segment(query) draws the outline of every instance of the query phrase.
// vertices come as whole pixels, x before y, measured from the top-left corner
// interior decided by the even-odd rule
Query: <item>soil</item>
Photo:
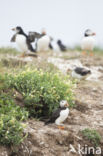
[[[26,140],[20,145],[15,147],[8,147],[0,146],[0,156],[103,156],[103,151],[102,152],[101,154],[89,154],[77,153],[79,144],[83,147],[87,146],[89,147],[94,146],[93,143],[88,140],[82,135],[81,130],[85,129],[86,128],[95,129],[100,133],[101,137],[101,141],[99,147],[103,150],[103,80],[103,56],[83,56],[78,52],[69,52],[67,53],[62,53],[62,55],[54,56],[50,54],[44,54],[46,55],[40,54],[40,57],[43,59],[53,63],[54,63],[65,75],[68,68],[72,69],[75,65],[79,64],[88,68],[92,70],[92,74],[96,73],[97,74],[93,75],[85,80],[78,81],[77,86],[74,91],[75,95],[75,106],[74,108],[70,110],[70,113],[67,120],[66,120],[64,124],[65,126],[64,130],[60,130],[55,124],[52,124],[45,126],[43,122],[35,120],[36,119],[30,119],[26,122],[27,126],[24,132],[28,132],[28,136]],[[22,106],[21,102],[22,98],[20,94],[17,97],[18,103]],[[71,152],[71,146],[75,148],[76,152]]]

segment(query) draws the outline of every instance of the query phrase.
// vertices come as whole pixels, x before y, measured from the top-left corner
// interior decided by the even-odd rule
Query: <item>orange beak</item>
[[[64,105],[67,107],[70,105],[67,103]]]
[[[10,29],[13,31],[15,31],[15,28]]]
[[[93,36],[97,35],[95,34],[97,33],[92,33]]]

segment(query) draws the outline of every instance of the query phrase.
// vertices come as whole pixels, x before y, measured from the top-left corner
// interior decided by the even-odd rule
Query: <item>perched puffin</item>
[[[68,102],[66,100],[62,100],[61,102],[60,100],[60,105],[57,110],[54,111],[51,116],[49,120],[45,122],[45,125],[52,123],[56,123],[54,124],[58,125],[58,128],[63,129],[65,128],[63,126],[62,128],[63,124],[62,123],[66,120],[69,114],[69,110],[68,106],[69,106]]]
[[[50,47],[52,50],[52,46],[50,42],[51,42],[51,37],[47,35],[45,29],[43,29],[41,33],[41,35],[39,39],[37,41],[37,51],[48,51]]]
[[[91,71],[85,68],[81,67],[76,67],[72,72],[71,74],[73,78],[81,79],[85,79],[90,73],[91,75]]]
[[[65,45],[64,46],[61,40],[58,40],[57,43],[61,51],[66,51],[67,49]]]
[[[29,33],[29,36],[24,33],[23,29],[19,26],[16,26],[18,27],[11,29],[17,33],[14,35],[13,36],[11,39],[11,42],[16,42],[21,51],[25,53],[23,54],[26,54],[32,52],[36,52],[35,49],[34,50],[31,44],[31,42],[32,42],[36,39],[34,38],[30,38],[32,37]]]
[[[45,34],[47,33],[44,31],[42,31],[42,33],[33,32],[29,32],[30,36],[31,34],[31,39],[34,38],[36,39],[36,45],[35,43],[36,51],[40,52],[41,51],[48,51],[49,49],[53,49],[52,44],[51,45],[52,38]]]
[[[95,45],[95,41],[94,36],[97,34],[91,31],[93,30],[87,29],[84,34],[84,38],[82,40],[81,45],[81,49],[84,51],[83,54],[86,54],[85,50],[86,51],[87,50],[91,52],[90,54],[92,57],[93,53],[94,52],[92,52]]]

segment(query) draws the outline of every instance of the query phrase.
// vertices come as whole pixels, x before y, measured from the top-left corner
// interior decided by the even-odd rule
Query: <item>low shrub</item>
[[[100,142],[101,138],[100,134],[95,130],[93,129],[89,129],[87,128],[83,130],[82,133],[84,136],[96,146],[98,146]]]
[[[7,85],[8,83],[9,87],[14,88],[21,94],[23,95],[25,107],[27,107],[27,109],[30,113],[30,116],[37,117],[37,118],[41,117],[48,116],[51,114],[52,110],[56,108],[58,105],[60,101],[64,99],[68,101],[71,106],[73,106],[73,94],[72,90],[73,84],[69,79],[69,78],[64,76],[60,76],[60,74],[55,74],[41,71],[35,70],[30,70],[28,69],[24,71],[17,74],[18,75],[12,76],[13,75],[8,76],[8,80]]]
[[[13,99],[12,98],[12,97],[5,93],[2,93],[0,96],[0,144],[6,145],[15,144],[17,145],[18,144],[22,142],[25,137],[24,136],[24,132],[23,134],[24,125],[20,122],[22,121],[26,119],[27,119],[28,115],[28,112],[23,109],[22,109],[18,106],[16,106]]]
[[[21,143],[25,137],[23,133],[24,126],[18,121],[17,121],[15,117],[14,117],[9,114],[10,115],[6,114],[8,115],[4,114],[1,114],[0,117],[0,144],[5,145],[10,145],[14,144],[17,145]]]
[[[22,121],[27,119],[28,117],[28,112],[24,110],[26,109],[20,107],[20,106],[15,105],[14,100],[13,101],[12,97],[5,93],[4,93],[0,95],[0,114],[5,114],[6,115],[7,114],[12,116],[16,118],[17,120]]]

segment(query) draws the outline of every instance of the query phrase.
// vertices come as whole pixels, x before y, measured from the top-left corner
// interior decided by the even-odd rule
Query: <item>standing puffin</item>
[[[32,52],[36,52],[35,49],[34,50],[31,44],[31,42],[32,42],[36,39],[33,38],[31,41],[30,35],[28,36],[24,33],[23,29],[19,26],[16,26],[18,27],[11,29],[17,33],[14,35],[13,36],[11,39],[11,42],[16,42],[21,51],[25,54],[24,55],[28,53],[29,51],[29,53]]]
[[[61,40],[58,40],[57,43],[61,51],[66,51],[67,49],[65,45],[64,46]]]
[[[47,50],[52,49],[52,46],[50,42],[51,42],[51,37],[47,35],[45,29],[43,29],[40,36],[37,41],[37,51],[49,51]]]
[[[89,29],[87,29],[84,34],[84,38],[82,40],[81,45],[81,49],[84,51],[83,54],[86,54],[85,50],[86,51],[87,50],[91,52],[90,54],[92,57],[93,53],[94,52],[92,52],[95,45],[95,41],[94,36],[97,34],[93,32]]]
[[[54,111],[51,116],[49,120],[45,122],[45,125],[52,123],[56,123],[54,124],[58,125],[58,128],[63,129],[65,128],[63,126],[62,128],[63,124],[62,123],[66,120],[69,114],[69,110],[68,106],[69,106],[68,102],[66,100],[62,100],[61,102],[60,100],[60,105],[57,110]]]
[[[90,73],[91,75],[91,71],[90,70],[83,67],[76,67],[72,72],[71,74],[73,78],[80,79],[85,79]],[[69,68],[68,71],[66,72],[69,72]]]

